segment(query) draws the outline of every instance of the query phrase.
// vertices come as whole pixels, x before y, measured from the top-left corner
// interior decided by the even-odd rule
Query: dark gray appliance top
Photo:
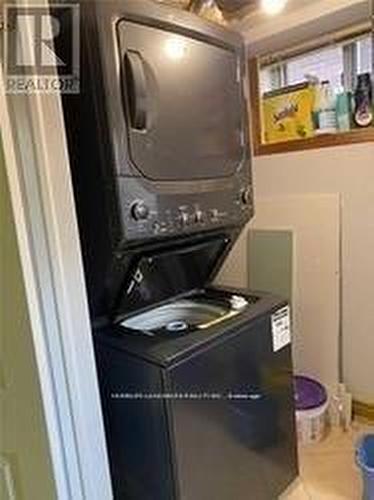
[[[249,322],[256,321],[286,305],[285,301],[269,294],[260,293],[234,289],[221,289],[217,288],[209,290],[215,290],[225,295],[236,294],[245,297],[255,296],[259,299],[254,303],[249,300],[249,305],[238,314],[224,321],[218,322],[209,327],[192,331],[185,335],[161,335],[149,336],[146,331],[143,335],[119,325],[113,325],[107,328],[96,330],[95,337],[97,342],[104,343],[114,349],[123,350],[154,363],[165,367],[173,365],[185,358],[191,356],[198,350],[200,351],[214,341],[219,341],[237,333]],[[269,317],[269,329],[270,327],[270,315]]]

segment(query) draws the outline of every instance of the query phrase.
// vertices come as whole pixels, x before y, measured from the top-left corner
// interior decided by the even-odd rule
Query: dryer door
[[[155,180],[187,180],[226,177],[233,175],[242,161],[244,153],[245,108],[242,96],[242,78],[239,54],[232,49],[214,45],[209,42],[165,30],[128,21],[121,21],[117,27],[121,68],[120,73],[124,110],[128,124],[128,137],[130,156],[134,165],[145,177]]]

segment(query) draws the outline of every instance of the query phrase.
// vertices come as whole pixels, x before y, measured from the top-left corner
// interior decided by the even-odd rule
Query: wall
[[[291,299],[292,309],[292,337],[294,368],[296,373],[314,377],[335,393],[339,382],[340,312],[340,196],[336,194],[302,194],[296,195],[263,196],[256,198],[256,214],[242,235],[254,235],[259,231],[267,235],[268,242],[262,241],[262,248],[256,248],[256,242],[247,238],[248,246],[243,239],[234,249],[232,256],[226,261],[224,283],[248,286],[252,290],[258,289],[274,293]],[[292,234],[291,240],[282,250],[274,239],[275,231],[278,235]],[[231,272],[240,268],[241,272]]]
[[[260,10],[248,16],[234,26],[240,30],[248,41],[248,50],[251,55],[265,54],[283,50],[305,42],[309,42],[334,31],[341,30],[356,24],[369,23],[370,19],[370,0],[288,0],[288,4],[283,12],[275,16],[268,16]]]
[[[296,373],[309,375],[319,380],[334,393],[339,381],[339,287],[340,272],[339,267],[339,196],[314,194],[297,196],[282,196],[267,198],[258,198],[256,202],[256,214],[250,225],[251,229],[257,229],[271,231],[289,229],[292,233],[292,272],[289,265],[283,263],[283,272],[288,272],[291,285],[293,359]],[[249,284],[251,288],[257,284],[254,279],[256,272],[252,267],[256,267],[261,279],[264,290],[274,293],[279,293],[282,283],[270,282],[265,276],[273,266],[271,262],[252,258],[254,249],[250,245],[247,250],[249,257]],[[277,279],[276,271],[273,280]]]
[[[341,217],[343,245],[342,252],[342,314],[344,373],[345,380],[356,398],[374,404],[374,314],[372,285],[374,281],[374,143],[348,146],[254,158],[255,193],[258,201],[271,197],[328,193],[341,193],[342,207]],[[310,41],[326,33],[344,28],[354,23],[369,22],[370,0],[314,0],[309,2],[290,0],[290,7],[280,16],[268,17],[260,12],[238,24],[248,42],[248,54],[255,55],[282,50],[293,45]],[[233,253],[233,257],[222,273],[223,281],[241,281],[247,260],[246,236],[243,235]]]
[[[254,162],[255,193],[258,199],[266,197],[296,195],[314,193],[341,193],[342,207],[342,278],[343,282],[342,293],[344,371],[345,380],[356,398],[369,402],[374,402],[374,309],[373,304],[374,264],[374,144],[362,144],[347,146],[264,157],[257,157]]]
[[[342,246],[342,299],[343,367],[344,379],[356,399],[374,404],[374,222],[374,145],[370,143],[260,157],[254,158],[254,178],[256,203],[259,208],[265,199],[294,196],[306,196],[327,193],[340,193],[342,208],[341,214]],[[245,286],[248,266],[247,229],[240,238],[219,278],[219,282]],[[320,224],[325,224],[324,219],[316,212],[316,219],[320,219]],[[325,289],[321,286],[320,293],[325,294]]]
[[[56,498],[48,449],[47,438],[33,349],[32,339],[18,251],[1,148],[0,143],[0,463],[3,467],[0,471],[0,498],[6,500],[11,498],[5,490],[4,479],[4,466],[8,465],[14,481],[15,497],[19,500],[52,500]]]

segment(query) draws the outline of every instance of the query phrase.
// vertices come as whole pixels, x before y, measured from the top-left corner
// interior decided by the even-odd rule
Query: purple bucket
[[[298,439],[300,444],[309,444],[320,441],[325,437],[328,426],[327,412],[328,406],[328,397],[326,389],[317,381],[308,377],[302,376],[294,376],[294,382],[296,415]]]
[[[304,376],[294,376],[295,395],[295,399],[296,409],[301,411],[305,410],[309,410],[317,408],[323,405],[327,402],[327,392],[323,385],[317,381],[308,377]]]

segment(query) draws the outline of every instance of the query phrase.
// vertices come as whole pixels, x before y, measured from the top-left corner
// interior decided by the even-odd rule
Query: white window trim
[[[109,500],[113,498],[108,464],[88,309],[71,180],[61,101],[57,94],[6,95],[3,71],[0,66],[0,123],[8,179],[32,332],[57,496],[58,500]],[[47,5],[47,0],[38,0],[38,5]],[[23,50],[30,50],[31,42]],[[28,0],[22,4],[33,3]]]

